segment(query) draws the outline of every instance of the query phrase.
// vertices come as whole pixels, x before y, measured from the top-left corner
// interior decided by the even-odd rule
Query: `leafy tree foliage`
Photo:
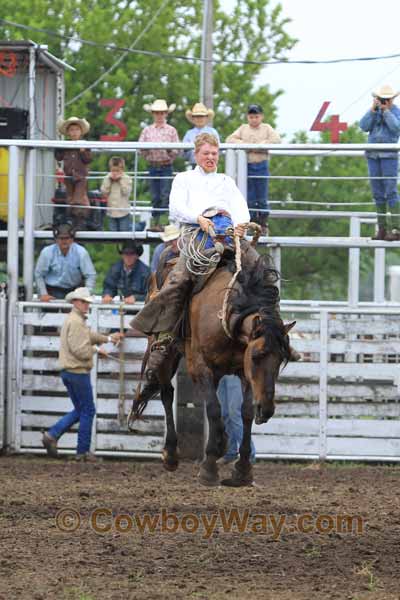
[[[182,136],[188,127],[184,114],[185,110],[199,100],[200,63],[129,53],[115,70],[105,77],[96,87],[68,105],[68,114],[84,115],[92,124],[91,138],[95,139],[108,132],[104,120],[105,110],[99,107],[100,98],[122,98],[127,101],[123,109],[123,118],[128,127],[128,139],[136,140],[147,117],[142,104],[157,98],[163,98],[178,105],[170,120]],[[161,4],[161,0],[84,0],[35,0],[33,11],[31,0],[2,0],[2,18],[20,23],[54,31],[60,34],[126,48],[143,32]],[[284,30],[288,20],[282,16],[282,8],[270,0],[248,0],[237,2],[232,15],[227,14],[215,0],[215,17],[214,54],[217,61],[224,59],[266,60],[272,58],[284,58],[295,42]],[[260,65],[224,64],[216,62],[214,84],[216,117],[215,124],[224,139],[242,119],[249,100],[263,103],[269,114],[274,114],[274,101],[280,92],[271,93],[267,86],[257,86],[256,79],[262,68]],[[36,42],[48,45],[50,51],[74,67],[76,72],[66,72],[66,96],[67,104],[110,68],[120,56],[120,52],[99,46],[73,42],[44,33],[28,32],[10,27],[1,27],[0,35],[4,39],[33,38]],[[140,39],[136,49],[187,56],[200,56],[202,13],[203,2],[199,0],[188,0],[181,2],[168,2],[152,25]]]

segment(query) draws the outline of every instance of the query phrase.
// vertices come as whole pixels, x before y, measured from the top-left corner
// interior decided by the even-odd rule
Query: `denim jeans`
[[[268,202],[269,166],[268,160],[257,163],[248,163],[247,196],[247,204],[250,209],[260,209],[266,212],[250,211],[251,219],[264,225],[268,216],[269,206]]]
[[[399,200],[397,188],[398,162],[398,157],[397,155],[393,158],[389,157],[379,158],[372,158],[368,157],[368,168],[370,177],[390,177],[390,179],[370,179],[370,183],[375,203],[381,205],[386,205],[386,202],[391,209]]]
[[[226,375],[221,379],[217,390],[217,394],[221,407],[221,412],[224,423],[226,433],[228,437],[228,447],[225,455],[225,459],[235,459],[238,455],[239,448],[241,444],[243,435],[243,426],[241,410],[243,399],[241,381],[236,375]],[[255,459],[255,447],[253,441],[251,441],[251,460]]]
[[[91,443],[92,424],[95,414],[95,408],[91,383],[90,378],[90,374],[78,374],[63,370],[61,373],[62,380],[68,391],[69,396],[75,408],[60,419],[48,432],[53,438],[58,439],[76,423],[79,422],[77,453],[82,454],[89,452]]]
[[[120,231],[132,231],[132,217],[129,213],[128,215],[121,217],[117,218],[108,216],[108,223],[109,231],[117,232]]]
[[[150,166],[149,170],[150,180],[150,189],[153,208],[168,208],[170,191],[171,191],[172,179],[173,172],[172,165],[167,165],[158,167]],[[162,213],[161,211],[153,211],[152,216],[159,219]]]

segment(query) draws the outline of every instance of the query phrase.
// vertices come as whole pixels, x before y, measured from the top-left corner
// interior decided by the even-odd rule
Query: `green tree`
[[[322,218],[271,219],[272,236],[314,237],[349,236],[349,218],[334,217],[334,212],[367,211],[374,211],[368,179],[312,179],[312,177],[367,177],[367,171],[365,157],[337,156],[333,153],[328,155],[318,156],[309,155],[299,156],[274,156],[271,162],[271,173],[275,176],[282,176],[283,179],[272,179],[270,185],[270,200],[282,202],[272,206],[276,209],[324,211],[333,214],[332,218]],[[296,248],[282,250],[283,297],[294,299],[321,299],[346,300],[347,288],[348,249]],[[365,141],[365,136],[355,124],[340,136],[343,143],[360,143]],[[371,270],[373,258],[371,254],[361,252],[361,269],[366,277]],[[299,132],[294,136],[293,143],[309,143],[306,132]],[[320,142],[329,142],[329,134],[325,133],[320,136]],[[310,179],[284,179],[285,176],[310,177]],[[342,202],[350,205],[340,206]]]
[[[92,124],[91,138],[95,139],[107,132],[108,126],[104,124],[105,110],[99,107],[100,98],[123,98],[126,102],[123,111],[123,118],[128,127],[129,139],[136,140],[144,123],[148,119],[142,104],[160,96],[178,105],[170,120],[182,136],[188,127],[184,113],[198,98],[200,64],[194,62],[129,53],[117,68],[105,77],[99,84],[72,103],[68,104],[114,64],[121,53],[100,46],[81,44],[42,33],[30,32],[3,25],[0,34],[5,39],[33,38],[36,42],[48,45],[50,51],[74,67],[76,72],[66,72],[66,97],[69,114],[79,114],[89,119]],[[248,100],[262,102],[270,114],[274,114],[274,102],[280,90],[273,93],[266,86],[259,86],[255,80],[262,69],[261,65],[225,64],[217,62],[223,59],[263,60],[284,58],[295,42],[284,30],[288,20],[282,16],[281,6],[268,0],[247,0],[236,3],[233,14],[229,15],[215,1],[215,103],[216,115],[215,124],[223,138],[242,120]],[[19,23],[55,31],[61,35],[71,36],[126,48],[143,32],[160,6],[161,0],[87,0],[83,3],[79,0],[35,0],[33,11],[31,0],[2,0],[2,17]],[[155,52],[193,56],[200,56],[202,12],[202,0],[187,0],[183,2],[169,2],[139,41],[137,48]]]

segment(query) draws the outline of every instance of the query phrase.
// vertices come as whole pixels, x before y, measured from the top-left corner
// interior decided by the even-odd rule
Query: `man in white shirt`
[[[172,185],[169,207],[171,221],[178,221],[184,225],[198,226],[206,233],[214,223],[203,214],[211,207],[222,214],[229,214],[233,222],[235,232],[241,239],[245,235],[246,224],[251,220],[246,201],[234,182],[228,175],[216,173],[219,156],[219,142],[213,135],[206,133],[198,136],[195,141],[195,155],[197,166],[194,170],[177,174]],[[186,266],[186,258],[182,253],[177,263],[169,275],[160,292],[132,319],[130,326],[148,335],[155,334],[169,334],[159,336],[159,341],[154,344],[150,353],[146,375],[148,380],[152,379],[168,351],[168,344],[174,336],[174,330],[182,314],[186,299],[196,278]],[[253,267],[260,256],[250,244],[244,241],[241,245],[242,253],[241,257],[242,269],[247,270]],[[210,252],[215,253],[215,247]],[[276,308],[279,312],[279,303]]]
[[[205,133],[198,136],[195,141],[195,154],[197,166],[194,170],[180,173],[175,178],[172,185],[169,208],[171,221],[178,221],[182,224],[198,226],[206,233],[213,222],[202,214],[211,207],[230,215],[237,234],[241,237],[245,235],[246,224],[250,219],[246,201],[234,182],[228,175],[216,173],[219,156],[219,147],[218,140],[210,134]],[[131,322],[132,327],[148,334],[172,331],[181,315],[185,300],[194,277],[186,267],[186,258],[182,255],[159,294],[148,303]],[[250,247],[251,253],[260,256]]]

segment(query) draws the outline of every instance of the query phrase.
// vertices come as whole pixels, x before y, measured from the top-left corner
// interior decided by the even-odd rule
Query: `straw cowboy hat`
[[[191,122],[192,122],[192,118],[198,116],[204,116],[209,118],[207,119],[211,119],[213,118],[215,113],[212,109],[208,109],[203,103],[197,103],[193,106],[192,110],[187,110],[185,113],[187,119]]]
[[[160,234],[161,239],[165,242],[171,241],[176,239],[179,238],[180,234],[180,229],[178,225],[174,224],[170,224],[166,226],[165,225],[164,232]]]
[[[157,99],[151,104],[145,104],[143,107],[145,111],[150,112],[166,112],[171,113],[175,110],[176,106],[176,104],[171,104],[169,107],[164,99]]]
[[[67,134],[67,131],[70,125],[75,124],[80,127],[82,131],[82,135],[86,135],[90,129],[90,124],[86,119],[82,119],[74,116],[66,120],[60,119],[57,124],[57,127],[60,134],[65,135]]]
[[[86,287],[80,287],[73,290],[75,291],[70,292],[65,296],[65,300],[70,303],[74,301],[75,300],[79,300],[91,303],[94,301],[93,298],[90,293],[89,289]]]
[[[390,99],[394,98],[398,96],[400,92],[395,92],[391,86],[389,85],[383,85],[377,90],[371,93],[375,97],[386,99]]]

